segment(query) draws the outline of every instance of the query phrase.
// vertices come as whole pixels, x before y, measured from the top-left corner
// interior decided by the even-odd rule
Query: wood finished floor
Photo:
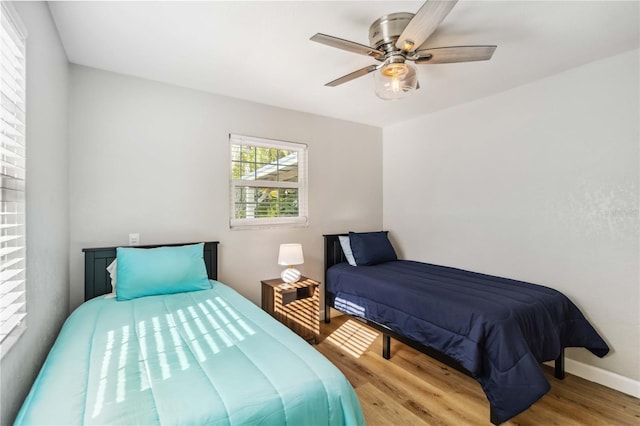
[[[320,343],[315,347],[337,366],[345,375],[356,390],[368,425],[490,425],[488,402],[479,384],[474,380],[393,339],[391,349],[392,356],[390,360],[384,360],[381,355],[382,341],[380,333],[354,320],[341,316],[332,319],[330,324],[321,323]],[[554,379],[552,368],[544,366],[545,373],[551,384],[551,390],[530,408],[504,424],[514,425],[640,425],[640,400],[570,374],[563,380]]]

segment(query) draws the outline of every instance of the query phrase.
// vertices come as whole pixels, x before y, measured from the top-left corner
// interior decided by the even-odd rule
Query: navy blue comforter
[[[328,269],[326,285],[330,304],[343,312],[372,320],[416,341],[436,349],[460,362],[481,384],[500,421],[505,421],[528,408],[549,390],[550,386],[541,369],[539,363],[556,359],[564,347],[585,347],[600,358],[609,352],[609,348],[575,305],[560,292],[543,286],[447,267],[411,261],[395,261],[372,266],[353,267],[343,262]]]

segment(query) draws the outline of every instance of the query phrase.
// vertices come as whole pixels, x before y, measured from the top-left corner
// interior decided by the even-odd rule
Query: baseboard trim
[[[565,371],[585,379],[619,391],[640,399],[640,382],[624,376],[600,368],[567,358],[565,358]]]

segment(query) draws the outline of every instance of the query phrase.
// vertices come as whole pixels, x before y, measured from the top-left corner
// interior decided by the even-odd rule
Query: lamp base
[[[280,276],[283,281],[287,283],[294,283],[298,281],[300,279],[301,275],[300,271],[294,268],[288,268],[284,270],[283,270]]]

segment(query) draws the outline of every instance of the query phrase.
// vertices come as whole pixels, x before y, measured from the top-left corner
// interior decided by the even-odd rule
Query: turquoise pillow
[[[120,301],[133,299],[145,296],[176,293],[210,289],[211,285],[209,281],[203,255],[204,243],[172,247],[161,247],[148,249],[120,247],[116,248],[117,264],[117,276],[116,299]]]

